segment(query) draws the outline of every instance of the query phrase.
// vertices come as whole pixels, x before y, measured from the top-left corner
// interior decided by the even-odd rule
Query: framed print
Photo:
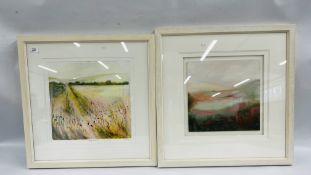
[[[23,106],[27,164],[29,168],[92,167],[135,166],[155,166],[156,162],[155,83],[154,40],[152,35],[133,35],[129,36],[22,36],[18,38],[19,61]]]
[[[293,158],[294,65],[294,25],[263,25],[261,26],[236,26],[202,27],[164,27],[156,30],[157,60],[156,67],[157,73],[157,126],[158,148],[158,167],[212,166],[272,165],[291,165]]]

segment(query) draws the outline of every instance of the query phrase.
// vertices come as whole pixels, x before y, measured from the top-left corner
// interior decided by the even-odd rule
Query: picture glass
[[[67,140],[90,139],[131,138],[131,121],[130,98],[130,77],[128,72],[130,65],[129,61],[123,61],[114,61],[106,62],[102,61],[78,62],[62,62],[50,63],[42,68],[46,68],[58,70],[55,73],[51,72],[48,77],[49,83],[49,92],[51,111],[51,120],[52,136],[53,140]]]
[[[159,137],[161,154],[159,154],[159,166],[183,165],[192,166],[210,165],[211,166],[226,165],[230,162],[234,165],[248,164],[248,160],[255,160],[261,163],[265,160],[274,160],[287,157],[288,107],[287,101],[288,95],[288,69],[287,41],[288,33],[284,32],[255,32],[225,32],[221,31],[213,33],[214,29],[201,33],[188,33],[179,28],[174,33],[172,29],[160,31],[160,56],[158,70],[160,78],[159,89],[160,94],[158,111],[159,121],[158,126],[161,131]]]
[[[186,114],[187,132],[191,133],[200,132],[214,132],[247,131],[261,131],[262,116],[261,101],[262,77],[263,73],[262,68],[262,57],[246,58],[241,57],[210,57],[204,60],[196,58],[184,58],[185,79],[184,83],[186,87],[186,100],[187,110]]]
[[[115,165],[124,160],[131,162],[135,159],[140,162],[153,160],[154,139],[153,134],[154,130],[153,115],[149,106],[153,106],[153,100],[149,97],[151,85],[149,79],[152,74],[150,68],[153,63],[149,54],[149,40],[109,41],[104,41],[70,42],[64,41],[56,42],[30,43],[26,45],[27,63],[29,87],[29,91],[31,114],[31,129],[34,157],[35,161],[69,161],[76,160],[84,162],[103,160],[110,162],[112,159],[114,163],[109,165]]]

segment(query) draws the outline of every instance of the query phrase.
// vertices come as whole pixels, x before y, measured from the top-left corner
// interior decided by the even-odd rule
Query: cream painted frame
[[[157,122],[157,132],[158,154],[158,167],[181,167],[204,166],[239,166],[262,165],[291,165],[293,161],[293,152],[294,108],[294,94],[295,72],[294,73],[295,65],[294,55],[295,29],[295,25],[287,24],[278,24],[274,25],[265,25],[243,26],[213,26],[181,27],[163,27],[155,29],[156,43],[156,88]],[[287,57],[286,72],[286,93],[285,129],[286,127],[285,136],[286,140],[285,147],[285,158],[259,158],[237,159],[216,159],[176,160],[164,160],[163,143],[163,131],[162,98],[162,85],[161,56],[161,47],[162,49],[161,40],[162,36],[175,36],[192,35],[207,34],[205,35],[214,34],[222,34],[267,33],[275,33],[280,32],[286,33],[286,53]]]
[[[155,52],[154,35],[84,35],[78,36],[18,36],[18,51],[20,75],[21,89],[23,113],[25,140],[27,168],[58,168],[81,167],[106,167],[129,166],[157,166],[156,141],[156,119],[155,112],[156,114],[155,103]],[[32,127],[32,123],[29,88],[28,73],[27,58],[26,45],[30,43],[45,43],[68,42],[101,42],[99,41],[108,42],[119,42],[123,41],[136,42],[148,42],[148,79],[149,103],[148,107],[149,121],[149,127],[150,159],[131,159],[109,160],[92,160],[84,161],[80,160],[74,161],[36,161],[34,158],[34,151]]]

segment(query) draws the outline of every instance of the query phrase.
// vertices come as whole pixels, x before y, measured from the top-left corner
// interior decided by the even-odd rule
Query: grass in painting
[[[131,120],[129,104],[129,81],[121,81],[115,82],[111,80],[110,75],[99,75],[91,77],[81,78],[74,80],[66,80],[50,77],[49,78],[49,84],[52,119],[52,139],[57,140],[92,139],[126,138],[131,138]]]
[[[237,87],[229,89],[220,89],[214,90],[208,87],[213,87],[206,83],[202,85],[207,87],[205,91],[191,91],[192,86],[190,83],[187,88],[191,90],[188,93],[188,124],[189,132],[221,131],[243,131],[260,130],[260,80],[254,80]]]

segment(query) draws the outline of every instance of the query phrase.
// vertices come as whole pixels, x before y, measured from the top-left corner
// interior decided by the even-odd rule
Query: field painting
[[[260,68],[260,61],[256,60],[245,61],[231,60],[225,61],[207,61],[204,63],[188,62],[187,65],[188,74],[193,76],[187,84],[188,126],[188,132],[200,132],[223,131],[256,131],[260,130],[260,123],[261,117],[260,113],[261,109],[260,102],[261,77]],[[197,70],[200,70],[200,74]]]
[[[55,140],[66,140],[89,139],[100,139],[123,138],[131,138],[131,118],[130,111],[129,88],[129,83],[127,75],[119,73],[115,78],[116,74],[102,74],[94,76],[83,77],[72,79],[62,79],[53,77],[49,77],[49,86],[51,110],[52,116],[51,120],[52,124],[52,138]],[[122,80],[117,79],[122,77]]]

